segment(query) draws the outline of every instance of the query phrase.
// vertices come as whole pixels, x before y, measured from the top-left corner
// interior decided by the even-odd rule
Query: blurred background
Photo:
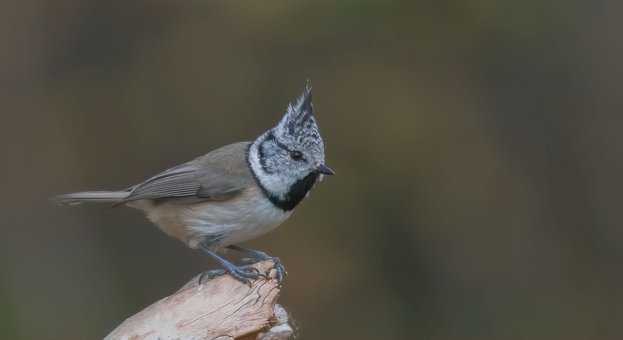
[[[136,210],[104,206],[57,207],[46,200],[53,194],[90,189],[120,189],[219,146],[255,137],[278,121],[288,102],[300,94],[306,78],[312,79],[317,117],[327,145],[327,161],[339,174],[322,182],[288,222],[271,234],[246,244],[280,256],[290,273],[280,300],[294,316],[302,339],[620,339],[623,335],[623,211],[620,197],[623,142],[620,80],[623,76],[622,3],[613,1],[298,1],[7,1],[0,4],[0,56],[1,146],[6,149],[0,228],[0,339],[100,339],[125,318],[171,292],[214,263],[157,230]]]

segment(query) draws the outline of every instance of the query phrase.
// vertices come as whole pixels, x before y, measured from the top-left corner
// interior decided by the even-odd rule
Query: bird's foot
[[[264,261],[269,261],[273,262],[273,266],[265,273],[267,277],[270,277],[270,273],[273,268],[276,272],[275,279],[281,283],[287,274],[285,268],[278,257],[267,256],[261,258],[255,257],[246,257],[241,260],[247,265],[252,265]]]
[[[234,266],[225,269],[230,275],[239,281],[246,284],[251,285],[253,280],[260,278],[267,278],[267,275],[262,273],[256,268],[252,266]]]
[[[228,248],[236,250],[245,253],[251,257],[242,259],[247,263],[256,263],[262,261],[269,261],[273,262],[273,267],[265,273],[266,277],[270,277],[270,271],[273,269],[277,272],[275,277],[280,284],[288,273],[278,257],[271,256],[264,252],[257,250],[249,249],[245,248],[235,245],[230,245]]]
[[[198,280],[199,284],[200,284],[206,280],[210,280],[219,276],[226,274],[230,275],[237,280],[245,284],[251,285],[252,281],[259,278],[265,278],[268,276],[262,273],[256,268],[250,265],[238,266],[233,265],[223,269],[219,269],[209,270],[201,273]]]
[[[285,268],[278,257],[270,257],[267,259],[272,261],[274,265],[271,269],[273,269],[277,272],[275,277],[278,282],[281,283],[287,274],[287,272]],[[270,270],[265,274],[268,276],[270,272]]]

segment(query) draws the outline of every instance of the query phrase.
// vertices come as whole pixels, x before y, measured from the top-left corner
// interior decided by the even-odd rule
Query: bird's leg
[[[287,274],[287,273],[279,258],[271,256],[262,251],[250,249],[242,247],[235,245],[231,245],[226,248],[241,252],[245,254],[258,261],[271,260],[274,264],[274,268],[277,273],[277,279],[280,283]]]
[[[237,266],[219,255],[213,251],[209,249],[209,247],[203,244],[199,247],[203,252],[213,258],[224,268],[224,272],[217,270],[213,270],[202,273],[199,278],[199,284],[201,284],[202,280],[206,275],[210,278],[221,275],[225,272],[229,273],[231,276],[245,284],[251,284],[251,280],[257,279],[259,277],[266,277],[266,275],[259,272],[256,268],[248,266]]]

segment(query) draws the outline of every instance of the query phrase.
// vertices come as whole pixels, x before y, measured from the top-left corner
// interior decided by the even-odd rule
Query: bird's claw
[[[257,268],[250,266],[238,266],[233,268],[223,269],[219,269],[209,270],[201,273],[198,280],[199,284],[202,284],[204,281],[212,279],[225,274],[229,274],[230,275],[237,280],[245,284],[251,285],[252,281],[258,278],[267,278],[267,275],[260,272]]]
[[[273,269],[277,272],[275,277],[278,282],[282,282],[285,277],[287,276],[287,272],[285,268],[278,257],[267,256],[261,259],[249,257],[241,258],[241,262],[247,264],[244,266],[255,264],[264,260],[272,261],[274,265],[265,272],[265,276],[266,278],[270,277],[270,273]]]
[[[273,268],[269,269],[266,275],[269,276],[270,271],[274,269],[276,272],[276,277],[275,277],[278,282],[281,283],[287,274],[287,272],[285,268],[278,257],[271,257],[269,258],[273,263]]]
[[[252,281],[259,278],[266,278],[267,276],[259,271],[257,268],[250,266],[237,266],[239,267],[230,268],[232,269],[227,271],[230,275],[239,281],[246,284],[251,285]]]

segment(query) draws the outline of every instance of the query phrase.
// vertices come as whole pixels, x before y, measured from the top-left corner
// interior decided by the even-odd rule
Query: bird
[[[252,141],[244,141],[223,146],[185,163],[172,167],[149,178],[140,183],[118,191],[88,191],[63,194],[52,198],[61,205],[75,205],[83,203],[110,203],[114,206],[124,205],[142,211],[148,219],[165,233],[206,254],[218,262],[223,269],[203,273],[199,278],[200,283],[205,273],[220,275],[226,273],[241,282],[249,284],[255,279],[269,276],[248,265],[237,265],[227,259],[222,252],[226,249],[238,251],[257,261],[272,260],[276,271],[276,278],[281,282],[286,274],[285,269],[278,258],[261,251],[240,247],[239,243],[254,239],[273,230],[291,216],[294,210],[316,184],[326,175],[335,175],[334,171],[325,164],[325,147],[314,113],[311,84],[308,79],[301,95],[289,104],[284,114],[277,124],[264,132]]]

